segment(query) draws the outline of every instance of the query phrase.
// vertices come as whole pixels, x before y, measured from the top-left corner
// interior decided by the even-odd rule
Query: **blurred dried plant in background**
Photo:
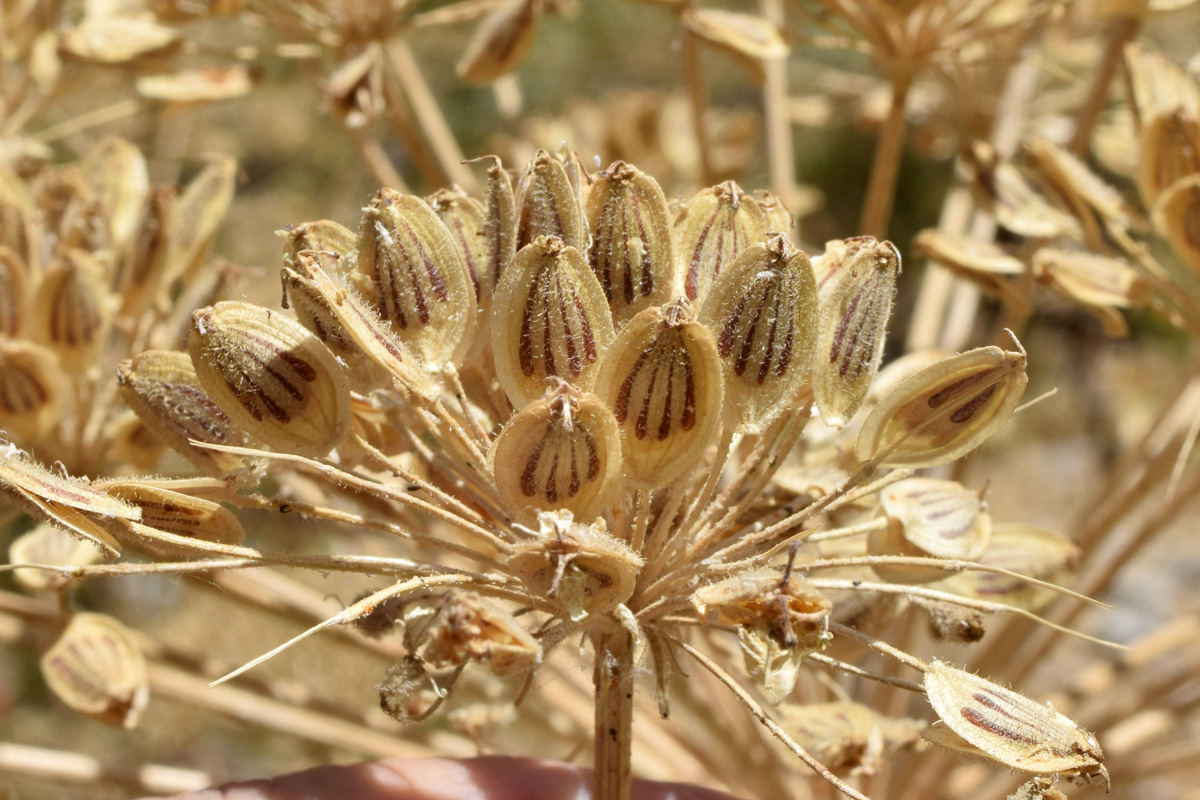
[[[9,563],[0,599],[5,681],[0,770],[29,796],[52,796],[63,781],[94,797],[169,791],[337,759],[387,755],[534,753],[595,764],[598,797],[627,798],[630,775],[697,781],[744,797],[999,798],[1189,797],[1196,743],[1197,622],[1187,581],[1195,547],[1174,529],[1200,488],[1192,452],[1200,428],[1194,336],[1200,332],[1200,91],[1194,75],[1196,12],[1188,3],[808,2],[737,4],[524,0],[4,4],[0,177],[0,491]],[[858,153],[839,140],[850,125],[868,133]],[[1116,606],[1115,617],[1083,616],[1102,599]],[[1145,561],[1165,541],[1176,563]],[[360,211],[351,198],[382,184]]]

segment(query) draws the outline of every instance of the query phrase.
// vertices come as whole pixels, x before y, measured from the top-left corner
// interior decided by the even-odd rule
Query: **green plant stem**
[[[905,110],[912,76],[906,73],[892,75],[892,91],[890,108],[879,134],[859,227],[858,234],[884,238],[887,232],[895,196],[896,184],[906,131]]]
[[[632,776],[630,765],[631,757],[634,678],[633,650],[630,634],[622,628],[615,632],[598,634],[594,638],[595,663],[594,672],[595,698],[595,748],[594,765],[595,785],[593,795],[594,800],[630,800]]]

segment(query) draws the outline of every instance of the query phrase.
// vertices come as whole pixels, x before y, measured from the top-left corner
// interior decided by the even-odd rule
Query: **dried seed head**
[[[70,250],[51,267],[43,277],[36,296],[32,326],[35,338],[56,353],[63,368],[71,374],[82,374],[95,367],[103,350],[110,316],[104,302],[105,294],[101,284],[102,270],[99,264],[84,251]]]
[[[758,433],[794,403],[808,383],[817,322],[817,290],[808,256],[792,246],[784,236],[774,236],[765,244],[753,244],[715,278],[700,312],[700,319],[713,332],[722,364],[726,397],[726,423],[740,432]]]
[[[474,290],[460,252],[446,227],[429,206],[418,197],[403,195],[390,189],[380,189],[376,197],[364,211],[359,233],[356,272],[372,283],[381,316],[390,323],[398,338],[430,369],[438,369],[464,354],[474,333],[476,318]]]
[[[152,433],[207,475],[223,476],[245,468],[247,464],[240,456],[196,447],[189,440],[215,444],[242,445],[244,437],[225,413],[206,393],[187,354],[173,351],[149,350],[117,366],[117,377],[122,397]]]
[[[518,218],[516,247],[520,250],[540,237],[555,237],[562,240],[565,245],[583,251],[586,246],[584,219],[580,197],[561,161],[544,150],[539,150],[526,168],[519,185]]]
[[[765,568],[738,574],[698,590],[691,596],[691,602],[702,617],[712,616],[719,623],[738,626],[739,641],[749,674],[762,682],[768,701],[778,705],[790,694],[795,685],[803,656],[826,646],[831,639],[828,628],[832,602],[795,575],[784,578],[778,570]]]
[[[60,410],[67,395],[67,386],[57,357],[53,351],[23,340],[10,340],[0,336],[0,428],[18,432],[27,440],[36,440],[50,431],[59,421]]]
[[[1142,306],[1149,298],[1151,293],[1150,284],[1127,261],[1089,253],[1042,248],[1034,254],[1032,266],[1034,274],[1040,281],[1086,307],[1100,318],[1109,336],[1122,337],[1128,334],[1128,327],[1122,316],[1113,309]]]
[[[535,510],[566,509],[580,519],[589,520],[601,513],[610,500],[621,472],[621,450],[620,435],[612,413],[600,398],[563,385],[549,395],[530,404],[509,420],[491,447],[488,458],[500,497],[506,509],[515,516],[529,519]]]
[[[491,317],[491,333],[495,367],[499,383],[515,406],[523,405],[543,396],[547,378],[558,378],[586,391],[593,386],[600,359],[614,337],[612,317],[600,283],[580,252],[557,238],[540,237],[519,252],[497,286]]]
[[[601,172],[588,193],[586,207],[587,223],[591,233],[590,263],[600,281],[613,313],[614,322],[619,328],[639,311],[654,305],[662,305],[674,296],[674,254],[671,221],[665,196],[656,180],[631,165],[617,161]]]
[[[306,250],[329,252],[336,254],[339,258],[337,262],[346,270],[353,264],[357,245],[357,234],[344,226],[331,220],[326,219],[286,226],[283,230],[276,231],[276,235],[284,240],[283,259],[285,265],[295,268],[299,254]]]
[[[1048,705],[1043,705],[973,674],[934,659],[925,674],[924,685],[930,702],[942,722],[956,734],[991,759],[1012,768],[1035,774],[1058,775],[1080,782],[1108,782],[1102,754],[1094,736]]]
[[[631,597],[644,562],[640,555],[604,530],[602,523],[587,525],[575,522],[570,511],[551,511],[538,514],[539,538],[518,546],[508,563],[533,594],[555,600],[574,621],[590,614],[603,614],[611,611]]]
[[[28,313],[29,271],[26,262],[17,252],[6,246],[0,245],[0,336],[14,337],[18,336]]]
[[[783,725],[800,745],[827,767],[836,772],[848,772],[853,775],[874,775],[883,756],[884,740],[876,713],[866,705],[850,702],[787,704],[780,709]]]
[[[764,239],[771,224],[760,203],[745,193],[732,180],[701,191],[689,200],[675,224],[676,251],[684,290],[688,299],[697,302],[704,300],[714,279],[732,264],[747,247]]]
[[[434,671],[452,669],[473,661],[484,663],[494,675],[504,677],[526,672],[540,664],[542,655],[541,645],[510,614],[493,606],[476,593],[463,591],[450,591],[444,597],[436,613],[426,620],[420,632],[411,637],[406,629],[406,642],[410,640],[417,646],[412,652]]]
[[[426,201],[449,231],[466,267],[473,288],[475,300],[480,304],[485,313],[490,304],[492,284],[487,283],[481,284],[480,273],[487,269],[488,243],[485,237],[485,228],[488,223],[484,204],[470,196],[457,187],[449,189],[442,189],[427,197]]]
[[[833,276],[822,284],[819,295],[820,308],[816,350],[821,355],[813,361],[813,397],[826,425],[839,428],[847,424],[864,401],[882,358],[897,275],[900,271],[900,254],[890,242],[877,242],[871,237],[855,241],[851,252]]]
[[[1024,524],[1007,523],[994,525],[986,551],[976,560],[986,565],[1004,568],[1034,578],[1061,584],[1066,583],[1080,561],[1081,551],[1065,534]],[[1059,596],[1050,590],[1033,586],[1017,578],[999,574],[971,571],[953,575],[944,583],[947,589],[963,596],[1003,604],[1036,612],[1041,610]]]
[[[992,212],[1001,225],[1014,233],[1031,238],[1051,238],[1062,236],[1078,239],[1081,234],[1078,222],[1071,216],[1056,208],[1034,189],[1016,167],[1000,158],[990,146],[981,142],[974,142],[962,152],[960,161],[970,174],[972,192],[981,204]]]
[[[944,360],[917,373],[903,382],[882,399],[865,421],[857,439],[856,451],[860,462],[876,461],[882,466],[921,468],[947,463],[978,447],[1009,419],[1023,395],[1027,380],[1025,372],[1026,356],[1024,352],[1007,352],[993,346],[972,350]]]
[[[162,532],[187,539],[230,545],[240,545],[245,539],[245,532],[241,524],[232,513],[217,503],[142,482],[126,481],[105,481],[94,484],[101,490],[140,509],[142,513],[140,522],[131,522],[129,528],[139,536],[136,544],[155,555],[172,556],[195,555],[195,550],[162,539],[157,533]]]
[[[56,527],[43,524],[15,539],[9,547],[9,563],[15,565],[28,564],[66,566],[80,566],[98,563],[102,558],[94,546]],[[59,573],[33,568],[17,568],[13,575],[17,583],[28,591],[59,591],[70,583],[71,579]]]
[[[40,664],[44,679],[55,695],[74,711],[91,717],[107,724],[131,729],[137,726],[148,700],[148,682],[144,657],[132,634],[121,624],[107,615],[88,613],[75,614],[63,633],[42,658]]]
[[[598,393],[613,411],[622,436],[622,454],[626,479],[643,488],[654,488],[668,484],[683,471],[694,467],[720,427],[723,405],[723,387],[716,345],[710,330],[695,319],[686,300],[666,307],[651,307],[639,313],[622,330],[605,355],[596,383]]]
[[[991,534],[991,518],[978,494],[953,481],[921,478],[913,478],[895,483],[881,493],[881,512],[890,522],[886,529],[872,531],[868,540],[868,552],[877,555],[956,559],[972,561],[980,557],[986,549]],[[875,564],[872,568],[884,580],[900,583],[921,583],[944,579],[948,573],[932,568],[913,566]]]
[[[350,392],[341,368],[327,348],[298,322],[279,313],[251,304],[227,301],[199,310],[193,316],[193,329],[188,341],[188,350],[201,385],[234,424],[263,446],[309,457],[323,457],[348,433],[350,413]]]
[[[532,46],[541,9],[540,0],[510,0],[487,16],[478,26],[456,67],[457,76],[465,82],[473,84],[486,84],[517,69],[523,62]]]
[[[1200,173],[1179,180],[1167,187],[1158,198],[1153,211],[1154,226],[1168,241],[1177,256],[1191,271],[1193,275],[1200,276]]]

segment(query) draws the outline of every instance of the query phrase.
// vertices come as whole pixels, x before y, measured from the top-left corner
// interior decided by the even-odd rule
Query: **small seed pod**
[[[13,565],[30,564],[64,566],[82,566],[98,563],[102,558],[94,546],[65,531],[47,524],[41,524],[33,530],[21,535],[13,541],[9,548],[9,563]],[[71,579],[59,573],[35,568],[19,568],[14,570],[13,576],[17,583],[28,591],[59,591],[70,583]]]
[[[813,273],[807,255],[792,246],[785,237],[774,236],[765,244],[752,245],[715,279],[701,309],[699,318],[713,332],[722,364],[726,398],[726,424],[743,433],[758,433],[796,400],[810,379],[810,360],[817,326],[817,294]]]
[[[195,312],[187,347],[202,387],[237,427],[245,431],[252,440],[271,448],[308,457],[322,457],[331,451],[349,430],[350,392],[341,368],[327,348],[297,321],[257,305],[228,301]]]
[[[607,533],[600,522],[590,525],[575,522],[570,511],[551,511],[538,514],[539,539],[518,545],[508,564],[534,595],[555,600],[573,621],[589,615],[607,614],[632,597],[644,560],[626,544]]]
[[[185,545],[163,540],[159,532],[191,540],[238,546],[245,540],[245,532],[241,524],[231,512],[217,503],[142,482],[122,481],[98,481],[95,486],[110,495],[141,509],[142,513],[140,522],[130,522],[129,527],[138,536],[136,543],[148,552],[166,556],[192,556],[197,552]]]
[[[123,398],[152,433],[207,475],[224,476],[247,467],[245,460],[237,455],[196,447],[189,440],[213,444],[242,445],[244,437],[227,415],[206,393],[187,354],[173,351],[149,350],[117,366],[117,379]]]
[[[492,163],[488,170],[485,222],[482,232],[486,256],[485,261],[480,267],[481,293],[490,297],[516,252],[517,228],[518,223],[514,190],[509,174],[498,157],[491,156]]]
[[[149,188],[148,168],[141,151],[131,143],[115,137],[107,137],[97,144],[84,158],[83,167],[88,180],[103,208],[109,225],[109,238],[118,253],[127,245],[137,229]]]
[[[59,699],[73,710],[109,725],[132,729],[138,725],[148,700],[148,681],[144,657],[132,634],[121,624],[107,615],[88,613],[75,614],[63,633],[41,659],[41,671],[47,684]]]
[[[675,224],[676,252],[684,290],[689,301],[701,302],[706,298],[710,284],[721,272],[729,267],[745,249],[765,238],[770,224],[767,216],[760,204],[751,196],[744,193],[736,183],[729,181],[717,186],[702,190],[690,199]]]
[[[28,206],[22,193],[20,202],[15,198],[10,199],[0,192],[0,246],[7,248],[17,255],[28,270],[32,269],[36,255],[30,244],[30,236],[28,214]],[[20,189],[24,190],[24,183],[16,182]],[[14,177],[14,182],[19,180]]]
[[[654,305],[663,305],[674,296],[674,254],[671,222],[666,199],[656,180],[631,165],[618,160],[603,171],[589,191],[586,205],[587,221],[591,234],[590,263],[604,289],[618,328],[640,311]]]
[[[429,206],[418,197],[404,195],[389,189],[381,189],[364,212],[359,232],[356,271],[373,285],[380,315],[390,323],[398,338],[430,369],[437,369],[461,356],[469,346],[477,323],[474,289],[459,250],[446,227]]]
[[[1154,207],[1153,216],[1154,226],[1168,241],[1177,256],[1191,271],[1193,275],[1200,276],[1200,174],[1195,174],[1174,182],[1161,193]]]
[[[14,250],[6,246],[0,245],[0,336],[17,337],[20,333],[28,313],[29,293],[29,271],[25,260]]]
[[[84,251],[72,250],[56,261],[43,277],[36,296],[32,324],[34,338],[55,352],[64,370],[73,375],[79,375],[96,366],[103,351],[110,316],[105,306],[105,293],[101,285],[102,271],[100,265]]]
[[[500,497],[506,509],[515,516],[529,518],[534,510],[569,509],[578,519],[589,520],[602,512],[610,500],[621,472],[621,447],[619,430],[612,413],[600,398],[562,385],[559,389],[527,406],[508,421],[491,448],[488,458]]]
[[[467,83],[481,85],[490,83],[500,77],[516,70],[523,62],[532,46],[541,9],[541,3],[537,0],[509,0],[480,22],[455,69],[459,78]]]
[[[1020,400],[1027,384],[1025,351],[1008,352],[993,346],[972,350],[944,360],[917,373],[903,382],[882,399],[865,421],[857,439],[856,452],[861,462],[876,461],[880,466],[925,468],[950,462],[979,446],[1008,421]]]
[[[63,401],[67,394],[67,386],[56,355],[53,351],[24,340],[10,340],[0,336],[0,428],[19,432],[25,440],[36,440],[51,430],[58,422]]]
[[[156,188],[145,198],[137,226],[133,232],[127,256],[120,263],[120,270],[114,281],[114,286],[122,293],[120,315],[129,318],[137,318],[157,296],[171,263],[172,247],[171,234],[175,226],[174,216],[176,199],[173,187],[161,186]]]
[[[1022,142],[1022,153],[1045,183],[1053,190],[1084,228],[1084,236],[1089,248],[1100,250],[1105,248],[1104,223],[1110,223],[1125,229],[1134,224],[1135,215],[1118,192],[1106,183],[1082,161],[1069,152],[1043,137],[1033,137]]]
[[[593,387],[600,359],[614,337],[612,317],[599,281],[577,249],[565,245],[562,239],[540,237],[517,254],[496,289],[490,324],[495,368],[501,386],[515,406],[522,406],[544,395],[547,378],[558,378],[584,391]]]
[[[284,264],[294,269],[299,255],[303,251],[314,251],[331,252],[338,256],[338,262],[344,270],[353,265],[357,244],[357,233],[332,220],[325,219],[290,225],[275,233],[284,240],[283,257]]]
[[[1153,207],[1161,193],[1177,181],[1200,172],[1200,116],[1187,112],[1180,108],[1174,108],[1154,115],[1141,130],[1142,149],[1137,176],[1137,183],[1143,199],[1148,207]]]
[[[780,709],[783,725],[798,743],[830,770],[855,775],[874,775],[883,755],[884,741],[878,715],[868,706],[851,702],[833,702],[828,703],[788,704]]]
[[[599,394],[613,412],[621,433],[625,478],[644,488],[654,488],[668,484],[683,471],[694,467],[720,427],[723,405],[723,387],[716,345],[708,328],[696,321],[686,300],[664,308],[655,306],[642,311],[626,325],[606,353],[596,383]]]
[[[544,150],[539,150],[526,168],[519,185],[518,216],[516,248],[521,249],[543,236],[561,239],[565,245],[583,251],[586,247],[584,217],[579,195],[561,161]]]
[[[1043,705],[973,674],[934,659],[924,674],[924,684],[929,701],[943,724],[989,758],[1013,769],[1041,775],[1059,775],[1078,783],[1108,782],[1108,774],[1103,765],[1103,755],[1094,736],[1048,705]]]
[[[414,654],[428,667],[436,671],[454,669],[472,661],[484,663],[494,675],[505,677],[526,672],[541,663],[542,647],[510,614],[493,606],[476,593],[453,590],[446,593],[437,612],[422,625],[419,633],[412,637]],[[406,643],[410,638],[406,629]]]
[[[971,281],[992,296],[998,297],[1011,306],[1021,308],[1029,304],[1024,295],[1007,278],[1025,273],[1024,263],[993,243],[982,241],[965,236],[955,236],[936,229],[924,229],[912,240],[911,249],[913,255],[923,255],[954,273],[958,277]]]
[[[961,151],[960,162],[968,172],[972,192],[980,204],[989,210],[1003,227],[1019,235],[1032,238],[1052,238],[1061,236],[1077,239],[1081,236],[1079,224],[1073,217],[1050,204],[1028,181],[1014,165],[1001,159],[991,146],[983,142],[975,142]]]
[[[427,197],[426,201],[449,231],[467,269],[477,303],[488,303],[483,309],[490,307],[491,285],[481,285],[480,273],[485,270],[488,256],[488,243],[483,235],[487,223],[485,206],[480,201],[471,197],[458,187],[448,189],[442,189]]]
[[[816,350],[819,355],[814,361],[813,388],[815,401],[825,424],[837,428],[845,426],[865,400],[882,358],[897,275],[900,271],[900,254],[890,242],[877,242],[871,237],[858,241],[843,265],[821,288]]]
[[[1108,335],[1118,339],[1128,335],[1128,326],[1122,316],[1113,309],[1142,306],[1149,298],[1152,291],[1148,283],[1127,261],[1084,252],[1071,252],[1042,247],[1034,254],[1032,266],[1034,274],[1040,281],[1080,304],[1100,318]]]
[[[991,533],[991,518],[978,494],[953,481],[921,478],[913,478],[895,483],[881,493],[881,513],[888,521],[887,528],[871,531],[868,540],[868,551],[871,555],[953,559],[975,561],[985,552]],[[949,574],[936,568],[877,563],[871,567],[883,580],[898,583],[923,583],[944,579]]]
[[[104,522],[119,519],[137,521],[141,516],[141,511],[136,507],[107,495],[84,480],[49,470],[9,443],[0,455],[0,494],[40,518],[75,531],[106,546],[115,546],[111,536],[103,532],[93,533],[94,524],[81,531],[71,525],[79,519]],[[82,513],[71,514],[71,509]]]
[[[994,525],[987,549],[977,560],[986,565],[1000,567],[1034,578],[1061,584],[1066,583],[1080,562],[1081,549],[1062,533],[1024,524],[1006,523]],[[1036,613],[1042,610],[1059,596],[1053,591],[1035,586],[1012,576],[974,571],[967,571],[952,576],[944,583],[947,589],[963,596],[1025,609]]]

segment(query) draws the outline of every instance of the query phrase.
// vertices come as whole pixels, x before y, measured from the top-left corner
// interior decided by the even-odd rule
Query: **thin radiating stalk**
[[[1139,18],[1129,15],[1114,22],[1108,32],[1105,47],[1095,68],[1087,98],[1076,117],[1076,129],[1069,147],[1071,152],[1080,157],[1087,155],[1092,133],[1101,114],[1107,106],[1111,83],[1123,59],[1124,46],[1136,35],[1140,27]]]
[[[716,182],[712,161],[711,144],[706,123],[708,100],[701,72],[699,49],[699,43],[696,36],[686,29],[681,33],[681,58],[690,101],[693,126],[699,157],[700,181],[703,186]]]
[[[595,745],[594,766],[595,784],[593,796],[596,800],[630,800],[632,779],[631,767],[634,676],[633,651],[630,633],[621,630],[615,633],[598,635],[594,638],[595,662],[594,673],[595,695]]]
[[[885,238],[890,220],[906,132],[905,112],[908,92],[911,85],[911,75],[902,73],[892,75],[890,108],[879,133],[866,196],[858,231],[858,235],[870,235],[880,239]]]

